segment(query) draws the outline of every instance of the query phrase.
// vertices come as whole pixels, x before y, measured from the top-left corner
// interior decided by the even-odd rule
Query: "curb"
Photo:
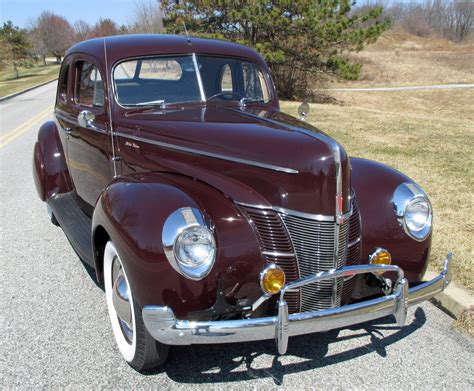
[[[27,92],[37,88],[41,87],[54,81],[58,80],[58,77],[55,78],[50,80],[33,86],[25,89],[0,98],[0,102],[7,100]]]
[[[474,298],[466,289],[462,288],[452,281],[449,286],[442,292],[438,294],[430,300],[432,303],[449,315],[459,320],[464,312],[474,309]],[[433,279],[438,273],[428,270],[425,274],[424,279],[429,280]]]

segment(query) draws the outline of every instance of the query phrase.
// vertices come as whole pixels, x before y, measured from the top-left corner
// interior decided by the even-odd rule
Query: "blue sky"
[[[127,24],[131,21],[134,12],[135,0],[0,0],[0,23],[11,19],[14,24],[23,28],[28,27],[30,22],[40,15],[42,11],[47,10],[65,17],[72,23],[80,19],[84,20],[90,24],[94,24],[99,18],[109,18],[114,20],[118,25]],[[420,0],[394,0],[403,2],[422,1]],[[362,3],[367,0],[359,0],[358,3]]]
[[[16,25],[23,28],[28,27],[29,22],[37,17],[45,10],[51,11],[57,14],[66,17],[72,24],[77,20],[82,19],[93,25],[99,18],[109,18],[114,20],[120,25],[129,23],[133,16],[135,2],[132,0],[0,0],[0,21],[3,25],[4,21],[11,20]]]

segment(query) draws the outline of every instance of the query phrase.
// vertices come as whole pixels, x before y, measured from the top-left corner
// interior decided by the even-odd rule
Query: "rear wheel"
[[[133,297],[133,290],[129,283],[126,273],[119,255],[112,241],[109,241],[105,247],[104,256],[104,281],[107,305],[113,332],[119,349],[124,359],[136,370],[140,371],[156,367],[165,362],[168,352],[168,346],[157,342],[151,336],[146,329],[143,322],[141,311]]]

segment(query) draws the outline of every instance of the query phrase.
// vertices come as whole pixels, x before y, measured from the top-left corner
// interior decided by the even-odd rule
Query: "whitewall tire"
[[[113,242],[109,241],[105,248],[103,261],[104,273],[104,280],[106,299],[112,330],[119,349],[124,359],[134,368],[139,371],[156,367],[165,361],[168,353],[168,346],[158,343],[153,339],[144,326],[140,308],[135,301],[133,295],[133,291],[126,273],[124,265]]]

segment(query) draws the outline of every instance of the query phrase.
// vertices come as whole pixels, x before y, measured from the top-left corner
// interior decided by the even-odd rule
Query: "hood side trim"
[[[297,174],[300,172],[294,169],[260,162],[239,158],[201,150],[158,141],[136,136],[135,136],[120,132],[114,132],[114,135],[132,140],[146,143],[156,145],[161,147],[178,151],[190,153],[202,156],[214,158],[233,162],[262,168],[275,171],[291,174]]]

